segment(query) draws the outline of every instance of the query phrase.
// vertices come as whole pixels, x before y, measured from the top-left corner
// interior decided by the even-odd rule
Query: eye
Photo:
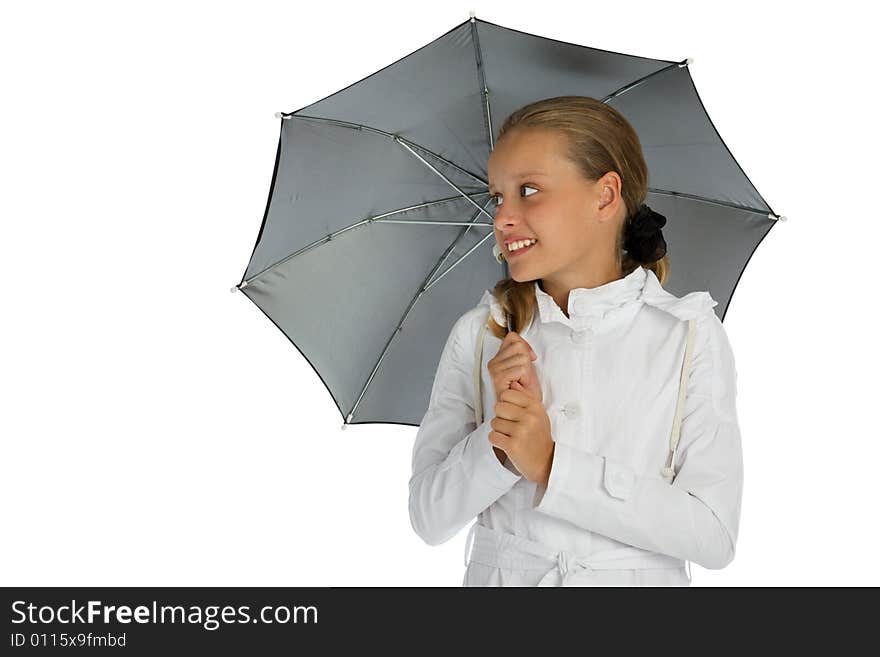
[[[495,199],[496,199],[495,207],[497,207],[502,203],[496,202],[500,199],[500,195],[496,194],[491,197]],[[531,186],[527,185],[522,185],[521,184],[520,189],[533,189],[534,191],[538,191],[537,189]],[[528,194],[525,195],[528,196]]]

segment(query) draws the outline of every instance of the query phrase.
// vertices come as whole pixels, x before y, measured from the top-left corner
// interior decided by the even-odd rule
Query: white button
[[[579,409],[577,404],[572,403],[567,405],[563,408],[563,412],[566,416],[571,417],[577,415]]]

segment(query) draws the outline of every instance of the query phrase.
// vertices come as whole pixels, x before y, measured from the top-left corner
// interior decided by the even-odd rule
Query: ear
[[[603,222],[613,219],[618,213],[620,208],[623,204],[623,200],[621,194],[622,183],[619,175],[613,171],[609,171],[598,180],[596,184],[599,190],[598,199],[598,220]]]

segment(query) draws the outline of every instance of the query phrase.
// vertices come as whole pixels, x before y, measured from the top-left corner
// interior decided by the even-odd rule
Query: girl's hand
[[[542,391],[533,363],[537,356],[526,340],[521,337],[518,333],[510,331],[504,338],[497,354],[487,362],[487,366],[492,378],[496,401],[500,399],[500,393],[512,387],[525,392],[538,401],[542,401]],[[506,456],[502,449],[493,446],[494,453],[503,466]]]
[[[542,403],[543,397],[540,383],[533,363],[538,357],[527,341],[521,337],[518,333],[511,331],[505,337],[497,354],[487,362],[487,366],[492,378],[495,395],[495,399],[499,401],[501,392],[512,387],[512,383],[518,381],[521,385],[521,389],[534,399]]]
[[[548,485],[555,447],[551,432],[550,420],[542,402],[533,398],[523,391],[509,389],[501,392],[500,399],[495,406],[496,415],[490,422],[492,430],[487,437],[494,447],[503,450],[519,472],[528,479],[544,486]]]

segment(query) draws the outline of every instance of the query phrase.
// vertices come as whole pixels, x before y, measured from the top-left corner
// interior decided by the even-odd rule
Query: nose
[[[494,225],[495,228],[500,234],[505,232],[510,233],[522,220],[513,212],[505,208],[505,204],[503,204],[495,210]]]

